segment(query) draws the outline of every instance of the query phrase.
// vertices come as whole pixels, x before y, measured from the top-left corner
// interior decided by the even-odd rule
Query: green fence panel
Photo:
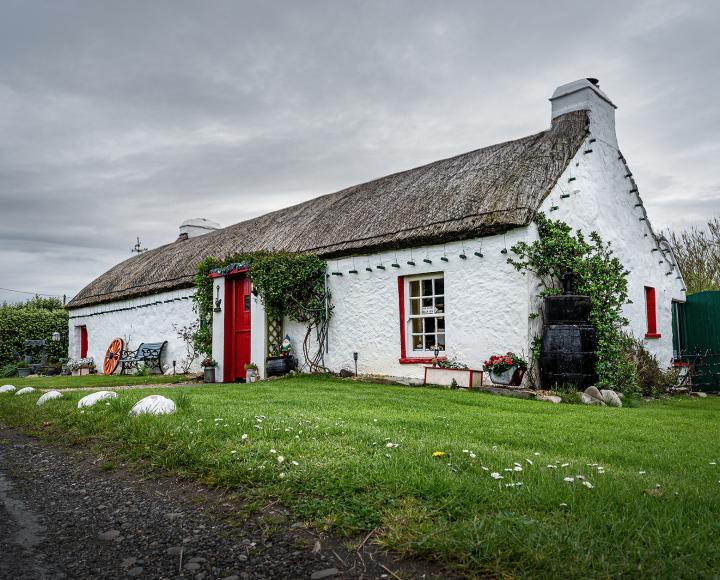
[[[693,380],[694,389],[706,391],[720,391],[720,291],[707,291],[689,295],[686,302],[680,306],[679,313],[680,320],[676,320],[674,311],[673,327],[677,332],[674,341],[674,349],[680,349],[681,359],[691,363],[696,371]]]

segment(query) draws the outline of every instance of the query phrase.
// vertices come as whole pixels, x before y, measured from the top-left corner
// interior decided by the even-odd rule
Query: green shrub
[[[660,367],[657,358],[646,349],[642,341],[629,336],[625,336],[625,348],[623,355],[628,359],[635,369],[640,395],[648,397],[657,397],[667,393],[678,384],[679,370],[672,368],[664,370]]]
[[[0,377],[5,378],[13,377],[17,375],[17,366],[13,364],[4,364],[0,369]]]
[[[64,350],[67,344],[63,341],[55,342],[51,340],[53,332],[66,333],[68,328],[68,314],[59,300],[39,298],[36,297],[23,303],[17,304],[0,304],[0,365],[11,364],[17,360],[17,355],[24,353],[24,341],[29,339],[40,340],[44,338],[47,342],[46,353],[49,358],[59,358],[68,354]]]

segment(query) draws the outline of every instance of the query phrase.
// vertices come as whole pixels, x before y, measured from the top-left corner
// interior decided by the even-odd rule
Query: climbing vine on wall
[[[282,319],[286,316],[292,320],[306,324],[307,329],[303,345],[303,354],[311,371],[322,370],[322,347],[325,341],[328,321],[332,312],[329,294],[326,294],[325,277],[325,262],[315,255],[283,252],[255,252],[234,255],[222,260],[209,256],[198,264],[195,279],[196,291],[194,299],[201,321],[201,326],[195,336],[197,351],[210,355],[212,347],[212,312],[214,304],[212,271],[237,263],[247,264],[248,275],[265,309],[266,315],[270,318]],[[314,352],[311,346],[313,334],[318,347]]]
[[[540,212],[535,219],[538,229],[539,239],[531,243],[519,242],[511,248],[518,258],[508,258],[508,263],[521,272],[532,272],[539,278],[541,289],[538,298],[561,293],[561,276],[566,273],[572,273],[577,293],[589,296],[591,301],[590,321],[595,326],[597,339],[596,366],[599,384],[626,392],[637,391],[637,375],[628,353],[630,349],[629,337],[622,333],[622,327],[629,323],[622,313],[623,306],[629,303],[628,294],[627,271],[612,250],[610,242],[605,243],[597,233],[593,232],[587,237],[580,231],[573,233],[572,228],[560,220],[552,221]],[[536,356],[539,341],[535,338],[533,351]]]

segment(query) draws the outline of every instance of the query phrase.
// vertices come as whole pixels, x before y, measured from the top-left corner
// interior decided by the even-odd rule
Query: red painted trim
[[[690,363],[681,361],[673,361],[673,366],[676,367],[689,367],[691,366]]]
[[[403,357],[399,359],[399,364],[432,364],[433,360],[433,357]],[[437,360],[438,362],[447,360],[447,357],[438,357]]]
[[[471,369],[468,371],[470,372],[469,379],[468,390],[472,390],[473,382],[473,370]]]
[[[427,384],[427,372],[428,366],[424,367],[424,377],[423,384]]]
[[[644,337],[654,339],[662,337],[657,331],[656,324],[656,297],[655,288],[651,287],[645,286],[646,318],[647,316],[647,332]]]
[[[397,280],[398,284],[399,313],[400,329],[400,364],[408,364],[402,361],[407,360],[406,355],[406,333],[405,310],[405,291],[404,276],[398,276]]]
[[[230,276],[239,274],[244,273],[248,271],[248,268],[244,267],[246,268],[237,268],[225,274],[220,274],[212,272],[209,275],[210,278],[216,278]]]

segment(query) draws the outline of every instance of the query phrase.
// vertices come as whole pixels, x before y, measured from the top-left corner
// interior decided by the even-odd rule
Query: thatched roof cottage
[[[651,228],[615,134],[615,106],[593,79],[583,79],[558,87],[551,98],[552,111],[550,128],[527,137],[490,146],[358,185],[221,229],[193,221],[176,241],[125,260],[92,282],[69,302],[71,356],[91,355],[100,361],[113,338],[126,337],[134,343],[167,339],[166,361],[182,359],[183,347],[172,328],[196,320],[191,300],[196,264],[206,256],[223,257],[254,250],[279,250],[314,253],[328,261],[328,272],[358,271],[356,275],[328,276],[334,307],[324,361],[330,369],[353,368],[353,352],[357,352],[359,372],[422,379],[425,365],[437,349],[478,369],[490,352],[528,352],[532,327],[528,317],[536,290],[531,281],[506,264],[506,250],[518,241],[535,239],[533,220],[538,210],[584,231],[596,230],[609,241],[630,272],[629,330],[646,341],[648,349],[668,364],[672,357],[672,303],[685,300],[683,283],[669,250]],[[213,357],[219,362],[218,375],[225,382],[244,378],[243,363],[254,361],[261,367],[267,351],[268,327],[261,302],[250,294],[250,285],[222,275],[215,280],[221,297],[235,292],[248,307],[244,344],[234,345],[225,335],[230,308],[214,315],[213,326]],[[305,328],[287,319],[281,328],[299,348]],[[427,302],[432,308],[415,307]],[[657,250],[667,259],[657,259]]]

